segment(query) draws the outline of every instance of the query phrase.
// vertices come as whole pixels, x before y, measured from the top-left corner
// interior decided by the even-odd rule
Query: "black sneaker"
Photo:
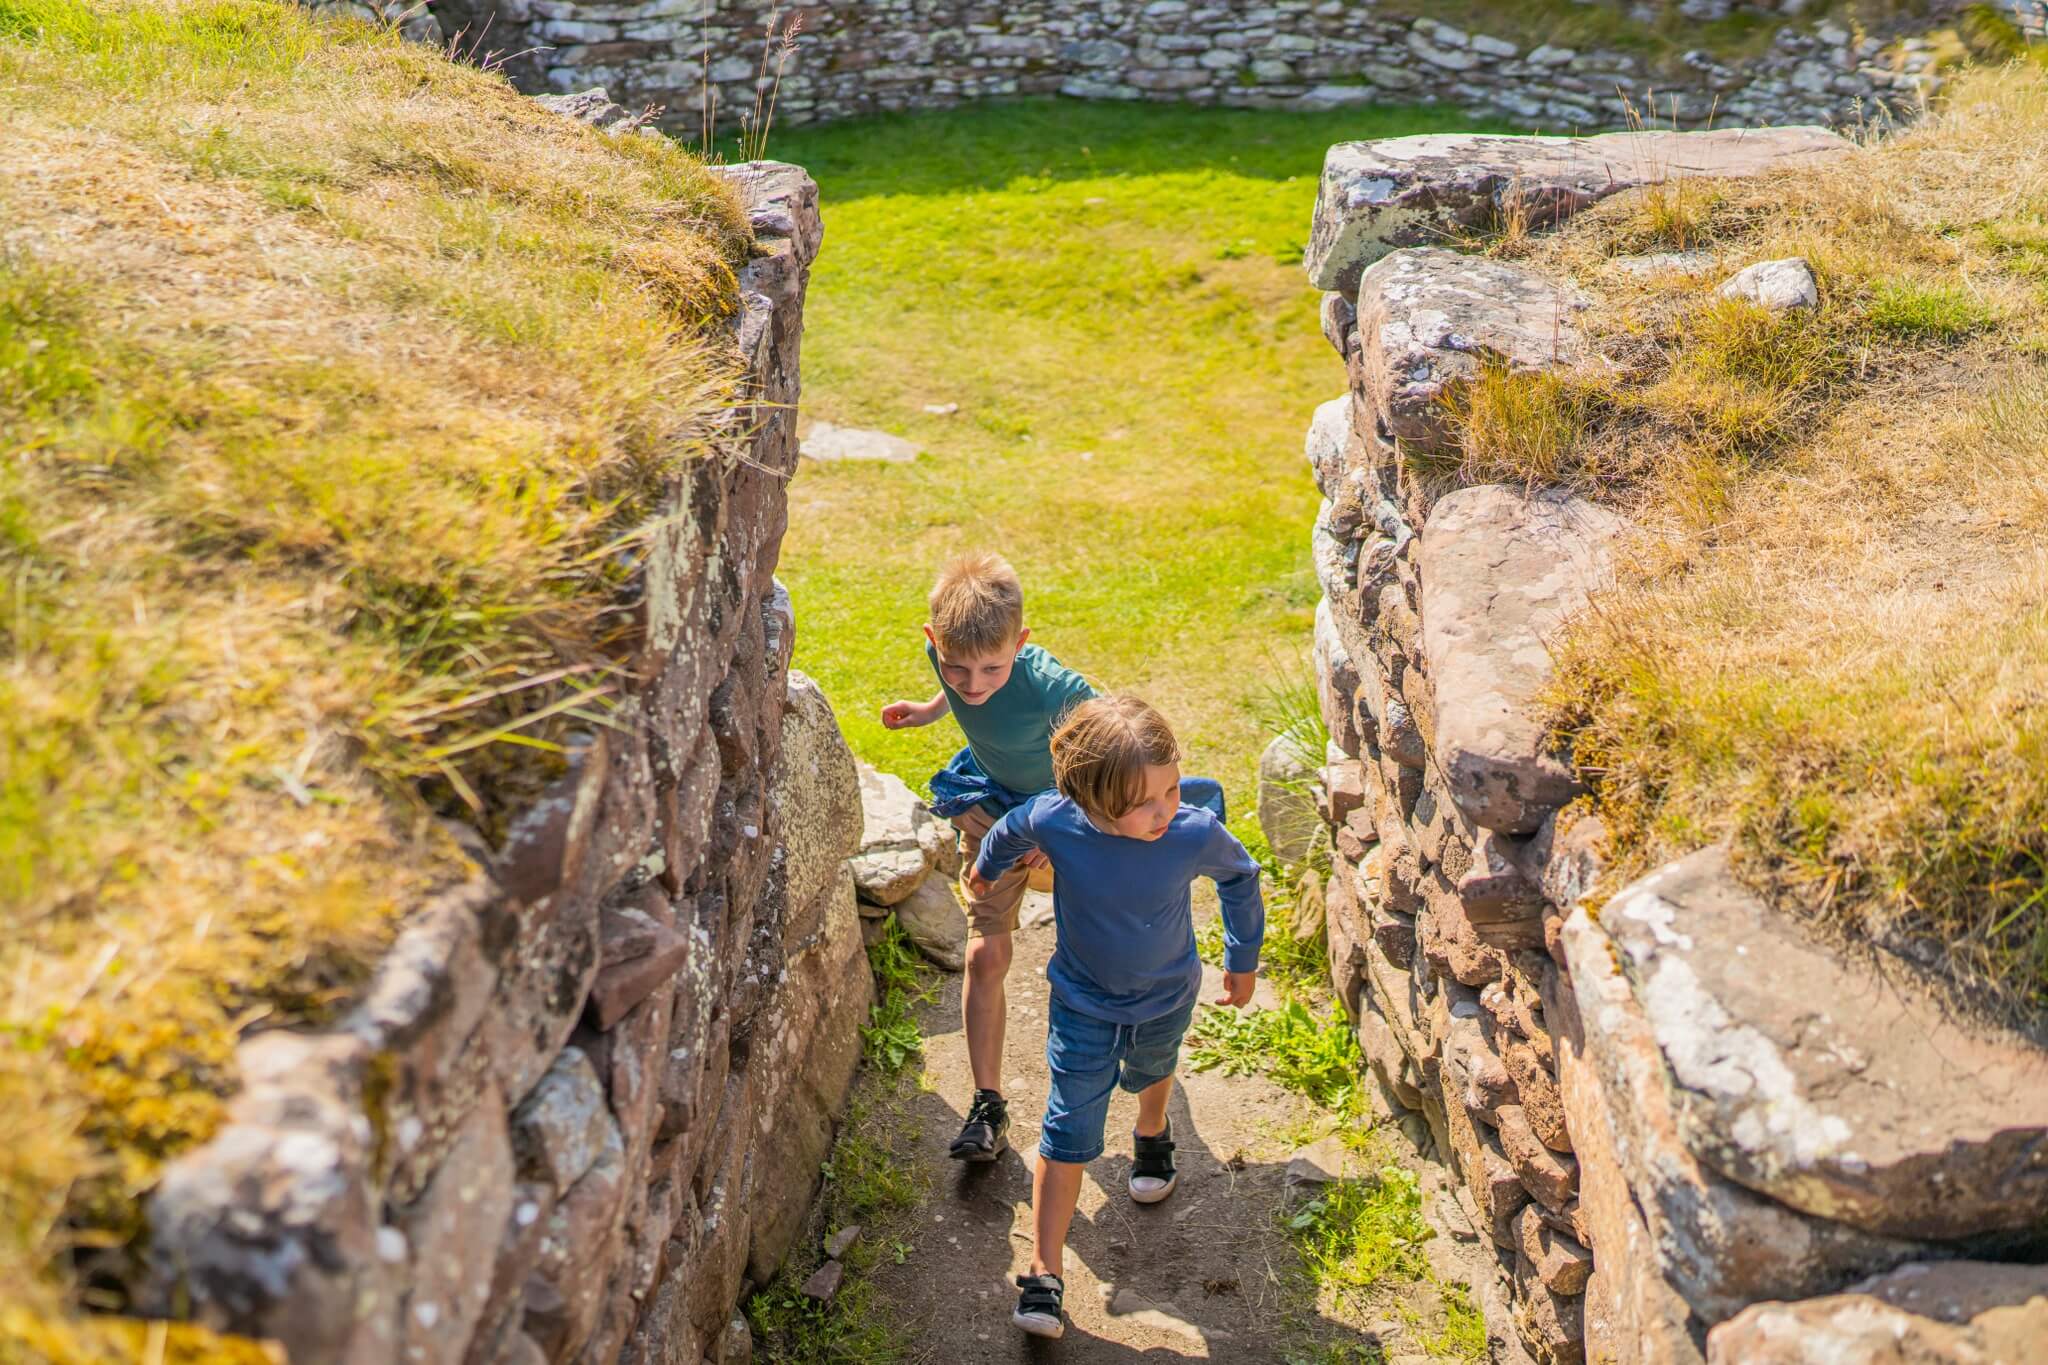
[[[962,1129],[950,1146],[949,1155],[952,1159],[974,1162],[993,1162],[1006,1147],[1009,1124],[1006,1102],[999,1093],[989,1090],[977,1090]]]
[[[1168,1197],[1176,1185],[1177,1175],[1172,1154],[1175,1149],[1169,1124],[1159,1135],[1148,1137],[1134,1134],[1134,1156],[1127,1189],[1133,1200],[1142,1204],[1158,1203]]]
[[[1057,1339],[1064,1335],[1062,1309],[1064,1286],[1059,1276],[1049,1275],[1018,1276],[1015,1281],[1021,1290],[1017,1308],[1013,1311],[1012,1323],[1032,1336]]]

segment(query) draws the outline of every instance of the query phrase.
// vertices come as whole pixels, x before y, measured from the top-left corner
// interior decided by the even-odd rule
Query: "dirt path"
[[[1279,1365],[1292,1360],[1369,1360],[1370,1336],[1320,1319],[1294,1271],[1294,1253],[1274,1215],[1287,1199],[1286,1164],[1294,1148],[1285,1131],[1314,1117],[1310,1104],[1262,1078],[1183,1071],[1170,1108],[1182,1181],[1163,1205],[1139,1206],[1125,1194],[1134,1099],[1120,1093],[1111,1108],[1109,1151],[1089,1167],[1067,1252],[1067,1335],[1057,1342],[1030,1339],[1010,1325],[1015,1276],[1027,1267],[1031,1243],[1030,1189],[1047,1074],[1043,1056],[1048,989],[1042,973],[1055,939],[1049,922],[1020,930],[1011,976],[1005,1088],[1012,1105],[1012,1149],[991,1165],[963,1165],[945,1156],[973,1091],[959,1015],[960,977],[950,974],[923,1017],[928,1088],[911,1100],[912,1157],[927,1193],[906,1260],[870,1271],[876,1291],[915,1339],[914,1359],[947,1365],[1055,1361],[1078,1365],[1145,1360],[1209,1360]],[[1317,1340],[1350,1342],[1358,1354],[1312,1352]],[[1204,999],[1213,998],[1221,978],[1211,967]],[[1389,1339],[1388,1359],[1404,1358]],[[1262,983],[1260,1004],[1275,1003]]]

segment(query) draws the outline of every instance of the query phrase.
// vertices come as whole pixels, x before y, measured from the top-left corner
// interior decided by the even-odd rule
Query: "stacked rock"
[[[1459,486],[1447,398],[1489,365],[1517,372],[1601,364],[1582,322],[1593,301],[1571,284],[1514,264],[1425,245],[1498,220],[1508,199],[1534,225],[1556,222],[1608,194],[1669,175],[1746,175],[1841,154],[1849,144],[1822,129],[1634,135],[1581,139],[1438,136],[1336,146],[1327,159],[1306,266],[1324,295],[1323,329],[1347,366],[1349,391],[1315,411],[1305,450],[1323,499],[1311,545],[1322,594],[1313,639],[1319,699],[1332,740],[1317,802],[1336,854],[1324,899],[1333,982],[1388,1105],[1417,1112],[1459,1176],[1466,1213],[1497,1247],[1520,1338],[1543,1362],[1704,1360],[1710,1328],[1761,1302],[1833,1293],[1874,1272],[1924,1258],[2042,1249],[2041,1201],[2048,1200],[2048,1053],[2023,1040],[1961,1028],[1932,1005],[1822,946],[1741,888],[1715,847],[1609,895],[1596,921],[1585,905],[1600,879],[1601,822],[1565,810],[1584,790],[1536,710],[1559,629],[1606,583],[1627,522],[1589,498],[1540,486]],[[1842,1313],[1743,1314],[1713,1358],[1739,1360],[1768,1334],[1843,1317]],[[1928,1340],[1987,1333],[1974,1298],[1925,1327]],[[1804,264],[1777,261],[1731,287],[1742,293],[1767,274],[1797,283]]]
[[[253,1031],[236,1050],[241,1083],[226,1127],[170,1164],[150,1201],[145,1310],[277,1342],[297,1364],[406,1361],[424,1365],[742,1361],[752,1349],[737,1305],[750,1286],[769,1283],[801,1228],[857,1064],[874,986],[862,950],[850,858],[859,848],[861,816],[855,763],[821,689],[791,667],[796,613],[773,573],[786,520],[807,271],[823,239],[815,185],[795,166],[753,162],[724,168],[755,232],[755,251],[735,272],[739,306],[726,334],[744,378],[715,452],[685,460],[645,537],[636,654],[608,725],[568,752],[563,774],[519,813],[496,849],[471,841],[476,876],[410,913],[357,1000],[324,1029]],[[593,100],[563,111],[610,129],[631,116]]]
[[[891,912],[925,958],[950,972],[963,970],[967,921],[950,883],[960,873],[962,861],[954,829],[936,818],[901,779],[862,763],[859,774],[864,825],[860,853],[851,861],[864,932],[872,943]]]
[[[1623,43],[1576,48],[1541,40],[1528,23],[1463,29],[1403,6],[1328,0],[1035,0],[998,9],[966,0],[847,0],[803,6],[793,50],[779,50],[790,23],[768,7],[725,0],[682,6],[671,0],[436,0],[431,14],[394,0],[306,0],[317,8],[397,20],[431,42],[488,33],[495,65],[524,90],[564,93],[601,85],[634,110],[660,105],[670,129],[695,136],[707,115],[727,130],[754,116],[770,84],[781,125],[1032,95],[1318,111],[1401,102],[1439,105],[1518,125],[1581,131],[1630,126],[1630,99],[1661,124],[1725,127],[1809,121],[1860,125],[1911,116],[1940,85],[1932,43],[1915,35],[1938,26],[1948,0],[1902,4],[1880,21],[1866,14],[1855,27],[1797,14],[1798,0],[1783,0],[1771,41],[1734,62],[1699,47],[1660,61]],[[1636,0],[1623,25],[1726,17],[1731,0]]]

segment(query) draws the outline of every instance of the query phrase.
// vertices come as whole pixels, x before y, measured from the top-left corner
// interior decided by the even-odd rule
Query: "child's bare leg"
[[[1001,1091],[1007,1011],[1005,981],[1014,953],[1011,933],[981,935],[968,941],[962,991],[962,1013],[973,1080],[977,1090]]]
[[[1134,1129],[1137,1136],[1154,1137],[1164,1132],[1167,1124],[1167,1109],[1171,1093],[1173,1077],[1169,1075],[1140,1092],[1137,1098],[1138,1113]]]
[[[1034,1179],[1033,1198],[1035,1245],[1030,1271],[1032,1275],[1050,1274],[1064,1278],[1063,1265],[1064,1245],[1078,1201],[1084,1167],[1079,1164],[1051,1160],[1040,1155]]]

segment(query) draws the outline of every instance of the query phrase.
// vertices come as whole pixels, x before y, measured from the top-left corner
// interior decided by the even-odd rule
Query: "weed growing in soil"
[[[876,979],[876,1002],[871,1008],[869,1022],[861,1028],[866,1062],[890,1076],[901,1072],[910,1059],[921,1054],[923,1038],[914,1014],[915,1006],[934,1000],[934,988],[915,948],[893,914],[887,920],[883,937],[868,949],[868,958]]]
[[[1358,1110],[1361,1057],[1349,1022],[1335,1008],[1318,1020],[1300,1000],[1292,1000],[1279,1010],[1208,1008],[1201,1012],[1189,1034],[1188,1064],[1197,1073],[1219,1068],[1226,1075],[1265,1074],[1279,1084],[1338,1114],[1352,1115]]]
[[[887,1075],[871,1069],[860,1078],[842,1130],[822,1169],[824,1184],[806,1229],[808,1244],[793,1250],[773,1282],[747,1300],[744,1311],[756,1340],[757,1358],[775,1365],[885,1365],[906,1359],[910,1343],[865,1272],[879,1264],[902,1260],[908,1253],[908,1219],[922,1192],[910,1150],[914,1135],[904,1104],[914,1085],[899,1073]],[[821,1303],[801,1294],[801,1285],[824,1260],[820,1244],[829,1234],[857,1224],[862,1232],[843,1254],[846,1276],[835,1296]]]
[[[1372,1178],[1337,1182],[1289,1216],[1285,1222],[1309,1272],[1320,1285],[1355,1295],[1393,1277],[1409,1281],[1425,1277],[1429,1268],[1419,1249],[1434,1233],[1422,1215],[1417,1177],[1402,1166],[1386,1165]]]
[[[792,1251],[775,1280],[748,1300],[744,1313],[756,1338],[758,1358],[776,1365],[886,1365],[906,1358],[910,1341],[865,1273],[880,1263],[903,1261],[911,1252],[911,1216],[925,1191],[912,1153],[917,1120],[909,1113],[909,1100],[925,1086],[923,1078],[907,1075],[908,1062],[921,1055],[924,1041],[914,1010],[936,998],[932,975],[892,915],[881,938],[867,950],[878,998],[863,1029],[864,1063],[844,1124],[820,1171],[824,1182],[806,1229],[807,1243]],[[842,1256],[848,1273],[837,1294],[822,1304],[802,1294],[801,1285],[823,1261],[821,1243],[831,1233],[857,1224],[862,1232]]]

